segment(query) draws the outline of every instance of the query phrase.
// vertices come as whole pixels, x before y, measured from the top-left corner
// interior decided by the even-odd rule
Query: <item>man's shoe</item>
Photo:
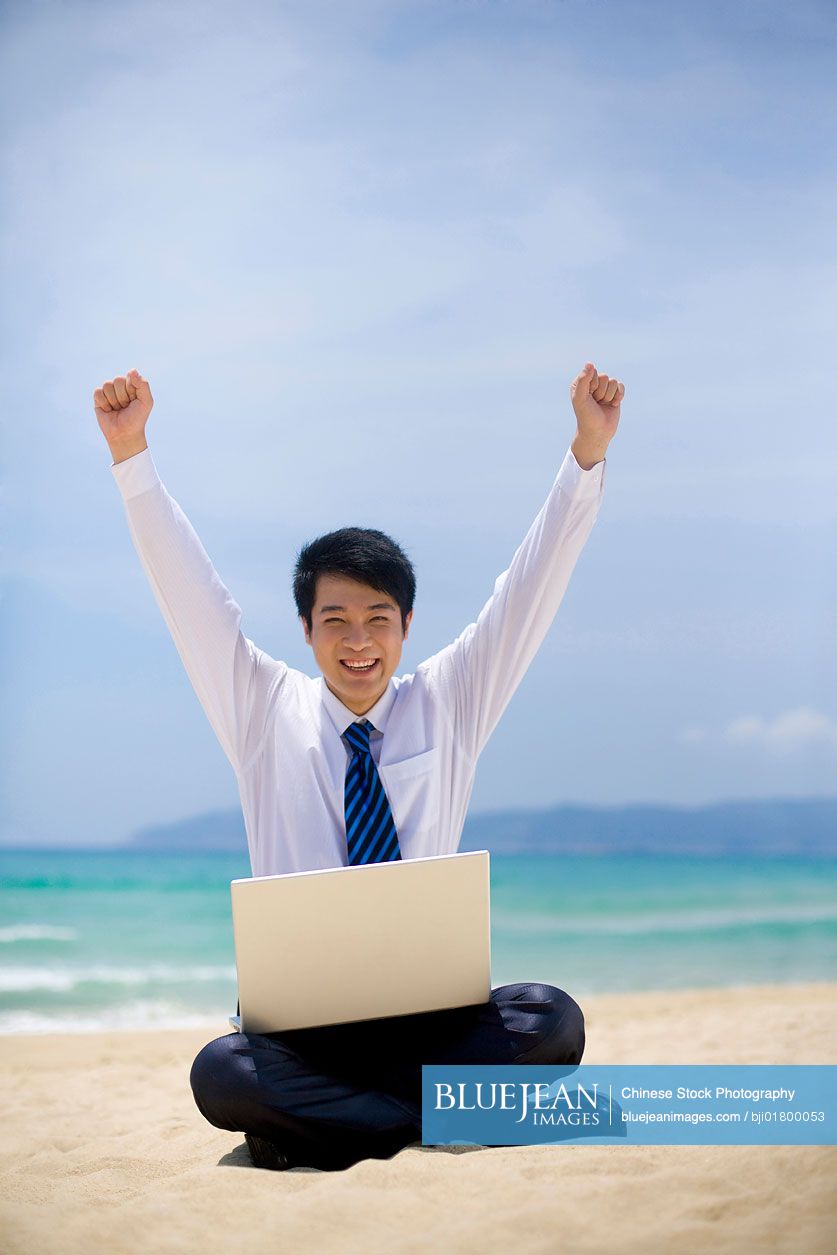
[[[245,1133],[245,1140],[253,1163],[256,1167],[275,1170],[284,1170],[292,1166],[288,1157],[276,1146],[268,1140],[249,1133]]]

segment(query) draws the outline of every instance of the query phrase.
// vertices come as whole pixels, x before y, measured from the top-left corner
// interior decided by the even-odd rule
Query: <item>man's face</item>
[[[316,661],[330,690],[355,714],[364,714],[375,704],[385,690],[400,661],[404,641],[408,636],[412,610],[406,617],[406,626],[402,633],[401,611],[390,595],[342,576],[322,575],[318,577],[310,632],[302,619],[306,642],[312,646]]]

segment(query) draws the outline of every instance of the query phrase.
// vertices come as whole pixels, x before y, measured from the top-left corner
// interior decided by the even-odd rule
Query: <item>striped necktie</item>
[[[345,815],[349,865],[402,859],[394,820],[388,800],[370,750],[369,738],[374,726],[367,720],[351,723],[343,734],[352,752],[345,779]]]

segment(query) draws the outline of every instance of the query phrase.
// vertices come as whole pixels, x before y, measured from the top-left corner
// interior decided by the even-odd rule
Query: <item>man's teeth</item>
[[[344,664],[351,669],[356,670],[366,670],[374,666],[377,660],[372,660],[365,662],[351,662],[347,660],[342,660]]]

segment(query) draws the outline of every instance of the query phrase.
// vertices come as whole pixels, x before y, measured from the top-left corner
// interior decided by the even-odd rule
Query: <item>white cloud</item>
[[[769,720],[755,715],[742,716],[731,721],[723,731],[722,738],[730,744],[741,746],[756,746],[781,754],[791,753],[816,746],[824,746],[837,749],[837,721],[810,707],[803,706],[780,714]]]

